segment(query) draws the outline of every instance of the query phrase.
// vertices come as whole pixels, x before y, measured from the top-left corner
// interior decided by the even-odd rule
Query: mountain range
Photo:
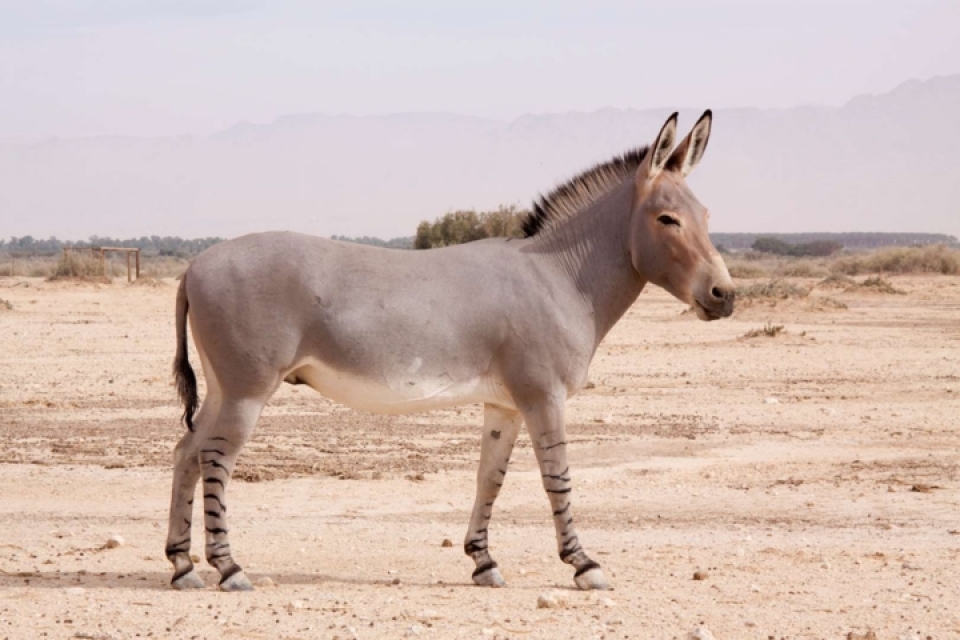
[[[526,206],[540,193],[611,155],[649,143],[673,108],[639,110],[607,108],[588,113],[524,115],[509,122],[442,113],[419,113],[361,117],[312,114],[284,116],[269,124],[243,123],[209,136],[51,138],[42,140],[0,139],[0,236],[31,234],[76,239],[94,234],[116,236],[163,235],[232,237],[256,230],[287,229],[323,235],[410,236],[422,219],[433,219],[453,209],[491,209],[502,203]],[[776,110],[745,108],[715,110],[713,133],[704,159],[689,182],[711,213],[711,231],[797,232],[802,231],[923,231],[960,234],[960,78],[959,74],[905,82],[886,94],[857,96],[840,107],[805,106]],[[683,135],[703,109],[680,109]]]

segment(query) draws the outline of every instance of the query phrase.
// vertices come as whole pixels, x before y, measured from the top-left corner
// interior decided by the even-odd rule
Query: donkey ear
[[[667,120],[661,129],[656,139],[649,149],[647,156],[648,162],[645,173],[646,180],[651,180],[657,176],[665,167],[670,157],[670,154],[676,142],[678,113],[674,112]]]
[[[706,110],[699,119],[689,134],[679,145],[669,159],[667,166],[671,169],[679,171],[685,178],[700,161],[706,148],[710,136],[712,121],[712,110]]]

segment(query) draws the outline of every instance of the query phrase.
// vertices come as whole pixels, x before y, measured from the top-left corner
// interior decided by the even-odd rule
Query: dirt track
[[[616,590],[598,595],[573,591],[572,570],[557,560],[548,507],[525,435],[518,446],[491,528],[491,548],[510,587],[498,591],[473,587],[461,543],[471,507],[481,408],[391,418],[364,415],[338,407],[305,388],[284,387],[271,403],[242,459],[230,491],[231,535],[236,557],[254,580],[267,575],[278,584],[251,594],[177,593],[168,588],[170,568],[163,556],[171,449],[180,431],[169,371],[174,345],[172,280],[159,287],[48,283],[34,279],[0,279],[0,295],[14,310],[0,306],[0,638],[74,637],[423,638],[681,638],[702,622],[719,638],[840,638],[874,629],[878,638],[960,638],[960,277],[894,278],[903,295],[815,291],[814,299],[745,307],[729,321],[701,323],[660,290],[648,290],[601,347],[590,375],[595,386],[567,405],[576,514],[587,551],[602,563]],[[538,595],[555,588],[568,602],[560,609],[536,609]],[[786,326],[777,337],[740,337],[770,320]],[[119,548],[101,549],[111,533],[126,539]],[[202,539],[202,519],[195,518],[194,540]]]

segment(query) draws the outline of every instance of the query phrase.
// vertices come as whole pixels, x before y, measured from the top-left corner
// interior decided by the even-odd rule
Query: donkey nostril
[[[712,296],[717,299],[723,299],[723,293],[718,287],[714,287],[711,291]]]

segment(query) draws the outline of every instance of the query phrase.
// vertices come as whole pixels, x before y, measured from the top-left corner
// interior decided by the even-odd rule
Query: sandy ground
[[[598,594],[574,591],[571,569],[557,560],[552,525],[528,440],[522,435],[491,527],[491,547],[509,586],[495,591],[471,586],[472,563],[462,552],[479,450],[480,407],[401,417],[368,416],[338,407],[308,389],[285,386],[268,407],[228,493],[234,554],[254,580],[268,575],[277,585],[248,594],[171,591],[164,545],[172,447],[181,430],[169,370],[174,348],[172,280],[156,286],[53,284],[34,279],[0,279],[0,331],[0,638],[595,638],[682,638],[702,623],[719,638],[841,638],[875,629],[878,638],[960,638],[960,310],[960,277],[894,278],[905,295],[815,290],[813,300],[746,307],[726,322],[701,323],[660,290],[647,291],[600,348],[590,376],[595,386],[567,404],[576,511],[584,546],[604,567],[615,590]],[[742,337],[768,321],[786,326],[777,337]],[[537,609],[537,595],[553,590],[561,594],[562,608]],[[102,548],[114,533],[125,539],[118,548]],[[202,518],[195,518],[194,540],[202,539]],[[207,584],[217,584],[211,569],[202,564]],[[848,305],[838,310],[823,295]]]

